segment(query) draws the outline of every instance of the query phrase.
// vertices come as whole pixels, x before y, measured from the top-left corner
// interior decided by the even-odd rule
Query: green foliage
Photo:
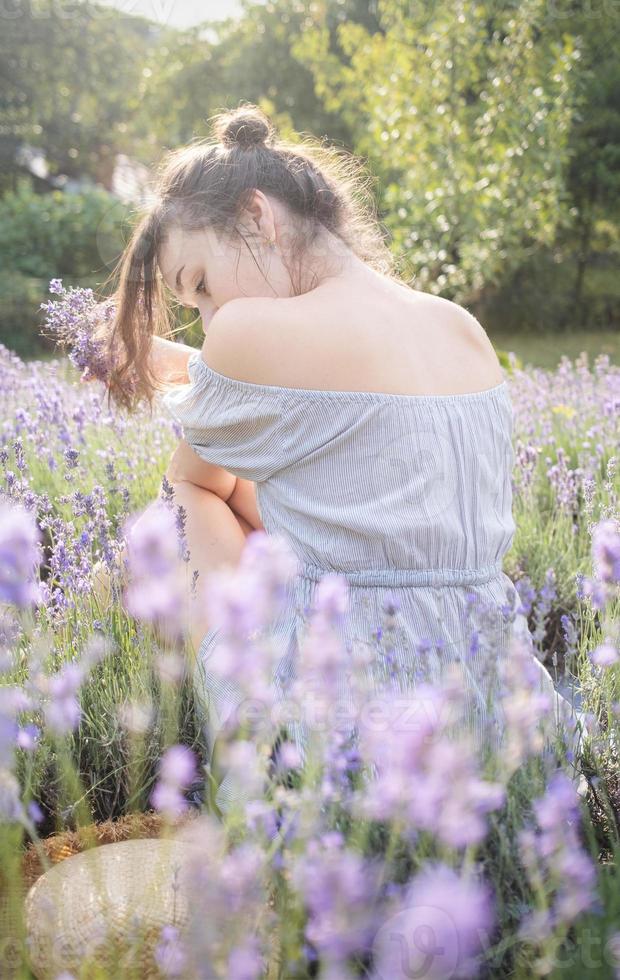
[[[341,115],[328,109],[314,88],[311,67],[293,53],[291,41],[301,32],[306,15],[302,5],[288,0],[274,0],[266,4],[246,3],[243,17],[238,21],[223,22],[214,27],[207,41],[198,29],[180,32],[165,38],[158,50],[153,65],[153,75],[145,95],[144,111],[153,119],[153,130],[163,145],[171,147],[190,140],[194,136],[207,136],[209,117],[219,109],[236,107],[242,100],[255,102],[265,108],[284,136],[296,127],[319,135],[329,133],[330,139],[350,144],[351,134]],[[333,4],[334,11],[339,11],[339,4]]]
[[[0,56],[5,67],[0,106],[3,123],[0,146],[4,175],[0,188],[18,190],[15,151],[22,142],[43,148],[51,173],[90,178],[108,187],[118,152],[153,165],[163,150],[207,135],[212,114],[249,100],[265,108],[286,139],[310,133],[365,157],[374,176],[378,213],[404,274],[414,287],[448,296],[468,305],[490,330],[553,329],[557,327],[608,327],[617,323],[620,307],[616,273],[620,235],[619,12],[613,4],[579,6],[568,0],[492,3],[473,0],[411,4],[396,0],[325,0],[308,6],[297,0],[243,0],[241,17],[180,31],[86,1],[66,11],[44,0],[36,0],[14,17],[4,17]],[[42,270],[38,251],[8,266],[27,276],[90,275],[117,254],[121,244],[112,229],[112,245],[101,250],[88,272],[74,270],[62,236],[52,267]],[[46,237],[43,222],[23,216],[33,242]],[[99,214],[83,215],[97,226]]]
[[[140,112],[146,79],[143,71],[153,39],[152,26],[143,18],[127,16],[87,1],[69,6],[42,0],[33,0],[14,11],[19,16],[3,16],[0,37],[0,61],[3,65],[0,104],[3,138],[0,142],[5,183],[15,170],[14,151],[21,142],[44,148],[51,172],[77,176],[88,175],[107,186],[117,152],[139,154],[148,141],[151,121]]]
[[[0,201],[0,341],[22,356],[31,356],[50,348],[40,335],[42,320],[40,304],[49,298],[48,285],[52,278],[61,277],[66,285],[79,285],[97,288],[108,278],[110,261],[116,258],[122,246],[121,235],[122,223],[128,216],[127,208],[116,198],[100,188],[73,194],[61,191],[37,195],[24,180],[19,182],[17,191],[6,194]]]
[[[18,272],[0,269],[0,342],[14,351],[21,357],[33,356],[41,346],[38,338],[40,318],[39,307],[44,298],[48,283],[44,280],[26,276]]]
[[[531,0],[518,6],[492,7],[469,1],[403,7],[397,0],[384,0],[377,5],[383,31],[371,33],[358,24],[342,23],[337,34],[349,63],[330,51],[328,31],[319,18],[295,42],[293,50],[312,64],[316,87],[330,110],[342,113],[355,135],[355,150],[367,157],[379,179],[378,192],[383,219],[392,236],[393,244],[418,288],[449,295],[462,301],[474,297],[485,285],[498,281],[508,268],[517,268],[529,243],[551,243],[562,216],[563,175],[572,113],[574,63],[579,55],[574,39],[566,34],[561,39],[540,30],[547,10],[544,0]]]
[[[114,247],[120,244],[119,221],[126,216],[126,209],[114,196],[99,188],[77,193],[69,193],[58,190],[47,194],[37,194],[22,180],[16,192],[6,194],[0,201],[0,267],[25,275],[38,278],[70,276],[75,278],[99,276],[103,278],[108,274],[104,259]]]

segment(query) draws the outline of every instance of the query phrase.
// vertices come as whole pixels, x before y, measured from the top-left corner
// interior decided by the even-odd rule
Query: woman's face
[[[268,247],[264,239],[278,235],[275,212],[268,202],[268,214],[264,209],[265,196],[261,194],[260,213],[244,212],[244,220],[238,226],[248,243],[237,237],[232,243],[219,236],[210,228],[189,232],[173,225],[158,252],[158,265],[165,283],[182,305],[198,309],[205,331],[216,310],[234,298],[257,296],[270,297],[291,295],[290,278],[283,264],[278,245],[274,250]]]

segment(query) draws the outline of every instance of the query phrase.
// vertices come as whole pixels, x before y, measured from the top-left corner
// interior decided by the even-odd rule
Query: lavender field
[[[201,589],[228,641],[223,671],[269,711],[240,715],[221,735],[220,763],[240,775],[253,798],[224,818],[216,809],[203,732],[204,704],[196,697],[183,625],[186,595],[172,569],[183,551],[183,513],[162,475],[180,433],[164,412],[108,410],[103,384],[79,384],[79,373],[67,359],[25,362],[0,345],[0,915],[2,976],[76,978],[170,977],[233,980],[317,978],[321,980],[500,977],[620,977],[619,829],[620,631],[620,369],[606,357],[562,359],[556,371],[521,370],[511,357],[506,372],[515,411],[513,493],[516,534],[504,568],[517,587],[538,657],[578,714],[574,737],[564,739],[555,727],[551,699],[538,688],[530,650],[517,642],[498,668],[507,735],[499,748],[482,754],[458,724],[464,710],[458,671],[409,693],[407,725],[402,716],[402,694],[386,669],[380,714],[373,711],[356,662],[351,677],[363,723],[355,744],[338,723],[337,674],[345,655],[337,641],[338,620],[346,608],[346,582],[332,575],[320,583],[292,700],[303,717],[310,690],[321,690],[308,759],[302,768],[291,743],[274,741],[270,675],[274,653],[259,632],[273,615],[295,563],[283,539],[257,532],[249,537],[241,566],[200,584],[188,572],[185,590]],[[88,954],[50,938],[43,957],[31,946],[24,914],[22,860],[33,841],[45,867],[44,839],[57,832],[93,825],[134,812],[159,814],[163,837],[185,828],[187,905],[185,911],[119,953],[114,935],[103,934]],[[160,503],[134,536],[127,556],[132,580],[124,595],[113,571],[131,519],[159,498]],[[113,590],[108,598],[93,587],[96,562],[111,569]]]

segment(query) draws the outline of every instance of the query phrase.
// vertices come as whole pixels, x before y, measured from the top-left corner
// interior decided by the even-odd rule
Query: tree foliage
[[[378,193],[383,219],[419,288],[469,299],[520,263],[532,248],[552,241],[564,214],[565,168],[574,101],[574,74],[580,52],[573,36],[552,37],[542,29],[546,11],[546,0],[527,0],[518,4],[485,5],[471,0],[410,5],[396,0],[378,0],[378,14],[383,30],[371,33],[361,25],[345,22],[337,30],[346,61],[330,50],[328,28],[323,24],[324,9],[294,43],[294,51],[312,65],[316,88],[330,110],[342,114],[354,134],[355,151],[366,156],[378,178]]]
[[[9,177],[14,167],[15,150],[23,143],[43,148],[51,173],[79,177],[86,175],[108,187],[116,153],[142,154],[139,147],[148,141],[149,122],[140,110],[146,80],[148,53],[160,29],[142,18],[126,16],[88,2],[70,6],[38,0],[31,0],[28,4],[16,6],[13,17],[4,12],[0,34],[0,113],[4,171]]]
[[[16,188],[15,149],[23,142],[42,148],[52,173],[91,179],[107,188],[118,152],[154,166],[164,150],[207,135],[212,114],[245,101],[261,104],[286,138],[308,133],[349,149],[367,162],[372,173],[380,220],[411,284],[490,311],[512,325],[538,321],[537,309],[549,325],[613,323],[620,315],[620,289],[615,272],[620,248],[620,10],[615,2],[579,4],[574,0],[323,0],[243,0],[241,17],[180,31],[86,1],[68,6],[43,0],[5,10],[0,35],[0,150],[5,178],[0,190]]]

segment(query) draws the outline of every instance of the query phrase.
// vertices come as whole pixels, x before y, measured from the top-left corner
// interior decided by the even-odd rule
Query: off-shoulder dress
[[[465,662],[471,682],[470,719],[474,732],[487,735],[495,720],[489,717],[483,684],[490,649],[507,650],[515,626],[527,634],[516,588],[501,566],[516,530],[512,511],[513,413],[507,380],[485,390],[454,394],[409,394],[293,388],[238,380],[216,372],[197,350],[188,360],[189,383],[169,389],[161,399],[166,410],[180,425],[183,437],[200,457],[256,484],[257,507],[266,532],[284,535],[300,561],[300,571],[291,584],[284,610],[272,628],[283,650],[273,681],[282,691],[294,673],[299,642],[318,580],[327,572],[337,572],[348,580],[349,610],[341,630],[348,650],[356,643],[371,644],[380,657],[384,651],[386,615],[390,615],[390,655],[410,677],[424,676],[427,663]],[[235,689],[209,668],[217,656],[219,629],[205,634],[198,652],[196,681],[207,700],[213,737],[235,702]],[[224,778],[217,795],[218,805],[225,810],[240,789]],[[303,726],[291,721],[289,734],[303,754],[305,742]]]

